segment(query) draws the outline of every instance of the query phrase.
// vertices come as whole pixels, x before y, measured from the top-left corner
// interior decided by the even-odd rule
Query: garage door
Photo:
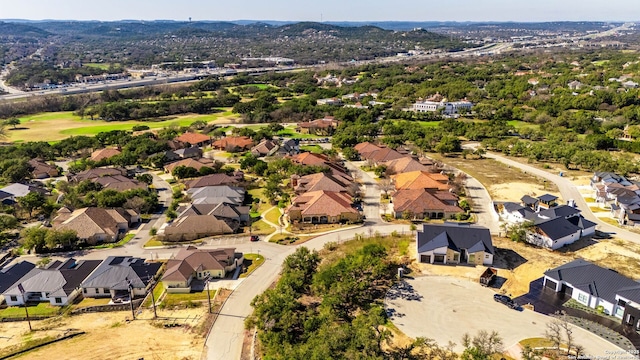
[[[445,261],[445,255],[435,255],[434,258],[434,263],[444,263]]]
[[[421,263],[431,263],[431,255],[421,255],[421,257],[420,259]]]
[[[546,287],[554,290],[554,292],[557,287],[557,283],[555,281],[548,279],[546,279]]]
[[[563,284],[561,288],[561,292],[569,296],[571,296],[573,291],[573,287]]]

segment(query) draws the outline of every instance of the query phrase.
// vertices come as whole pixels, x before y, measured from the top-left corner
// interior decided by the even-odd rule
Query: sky
[[[522,21],[528,22],[545,21],[640,21],[640,0],[441,0],[324,0],[320,1],[264,0],[110,0],[106,1],[84,0],[0,0],[0,19],[26,19],[35,20],[50,19],[73,20],[120,20],[125,19],[148,20],[188,20],[190,16],[193,21],[206,20],[241,20],[328,21]]]

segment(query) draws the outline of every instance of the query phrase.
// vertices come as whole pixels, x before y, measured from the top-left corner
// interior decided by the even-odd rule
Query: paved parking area
[[[388,294],[384,304],[393,323],[408,336],[415,338],[420,336],[433,339],[438,343],[443,345],[451,341],[457,344],[455,350],[460,352],[464,349],[460,344],[463,333],[476,334],[479,330],[498,331],[503,339],[505,350],[525,338],[544,337],[546,325],[552,319],[547,316],[527,310],[513,310],[493,300],[494,291],[469,280],[450,277],[426,276],[413,279],[408,279],[400,286],[391,290]],[[617,350],[619,348],[605,340],[583,329],[574,327],[574,333],[578,343],[584,346],[587,354],[595,356],[604,356],[607,351]]]

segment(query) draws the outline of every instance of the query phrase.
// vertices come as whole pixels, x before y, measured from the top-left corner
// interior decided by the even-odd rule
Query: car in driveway
[[[259,241],[259,236],[255,235],[251,235],[253,236],[250,236],[250,241],[254,242]]]
[[[518,308],[518,304],[512,300],[509,296],[498,294],[494,294],[493,299],[494,297],[494,301],[501,303],[507,306],[512,309],[516,309]]]

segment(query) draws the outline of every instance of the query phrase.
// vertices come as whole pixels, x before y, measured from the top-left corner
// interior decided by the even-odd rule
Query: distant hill
[[[51,35],[50,33],[38,27],[29,25],[12,23],[4,22],[0,22],[0,36],[8,36],[31,37],[45,37]]]

